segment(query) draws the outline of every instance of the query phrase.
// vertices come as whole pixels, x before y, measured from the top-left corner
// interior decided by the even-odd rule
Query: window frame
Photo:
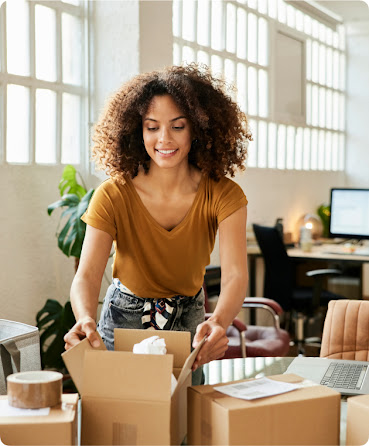
[[[73,94],[80,98],[80,120],[79,163],[72,163],[82,169],[86,168],[88,147],[89,124],[84,127],[83,123],[89,122],[90,112],[90,60],[89,56],[90,18],[90,9],[89,2],[85,0],[80,0],[80,5],[74,5],[60,1],[40,0],[26,0],[29,10],[29,47],[30,69],[29,75],[20,75],[7,72],[7,59],[6,2],[1,5],[0,10],[1,40],[0,51],[0,61],[1,65],[0,74],[0,132],[1,136],[0,153],[0,165],[43,166],[55,166],[68,164],[68,161],[62,163],[62,109],[63,93]],[[29,130],[28,161],[12,162],[7,161],[7,87],[12,84],[29,88]],[[52,82],[36,78],[36,61],[35,10],[37,5],[48,7],[54,10],[56,15],[56,39],[55,43],[56,55],[56,80]],[[56,123],[55,162],[36,162],[36,89],[45,89],[56,93],[56,111],[55,115]],[[81,21],[82,38],[81,47],[82,56],[81,65],[81,85],[68,84],[63,82],[62,63],[62,12],[78,17]]]

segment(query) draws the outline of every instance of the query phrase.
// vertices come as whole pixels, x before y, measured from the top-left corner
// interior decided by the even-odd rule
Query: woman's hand
[[[82,340],[87,337],[90,343],[94,347],[100,347],[100,341],[97,335],[96,330],[96,323],[94,319],[88,316],[87,316],[79,320],[78,321],[64,337],[65,345],[65,351],[77,344]]]
[[[200,366],[213,360],[220,359],[224,356],[228,348],[228,343],[229,341],[226,335],[226,330],[216,321],[209,319],[208,320],[199,325],[198,326],[193,342],[194,349],[206,335],[207,339],[200,350],[192,367],[192,371],[194,371]]]

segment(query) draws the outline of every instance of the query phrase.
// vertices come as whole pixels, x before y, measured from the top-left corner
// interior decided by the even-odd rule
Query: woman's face
[[[191,148],[192,136],[192,129],[189,121],[184,115],[170,95],[167,94],[162,96],[154,96],[151,102],[147,112],[143,117],[143,138],[146,150],[151,159],[158,167],[165,168],[172,168],[188,164],[188,154]]]

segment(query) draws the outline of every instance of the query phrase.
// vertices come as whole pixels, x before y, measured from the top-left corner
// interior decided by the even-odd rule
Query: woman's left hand
[[[192,371],[194,371],[200,366],[213,360],[220,359],[224,356],[228,348],[228,343],[229,341],[226,335],[226,330],[216,321],[209,319],[197,326],[196,333],[193,342],[194,349],[206,335],[207,339],[200,350],[192,367]]]

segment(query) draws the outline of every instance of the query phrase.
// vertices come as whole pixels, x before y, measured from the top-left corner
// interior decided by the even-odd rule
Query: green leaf
[[[80,199],[86,194],[85,188],[77,182],[76,177],[76,169],[71,165],[66,165],[63,171],[62,177],[60,181],[59,186],[60,196],[62,196],[66,193],[72,194],[76,194]]]

